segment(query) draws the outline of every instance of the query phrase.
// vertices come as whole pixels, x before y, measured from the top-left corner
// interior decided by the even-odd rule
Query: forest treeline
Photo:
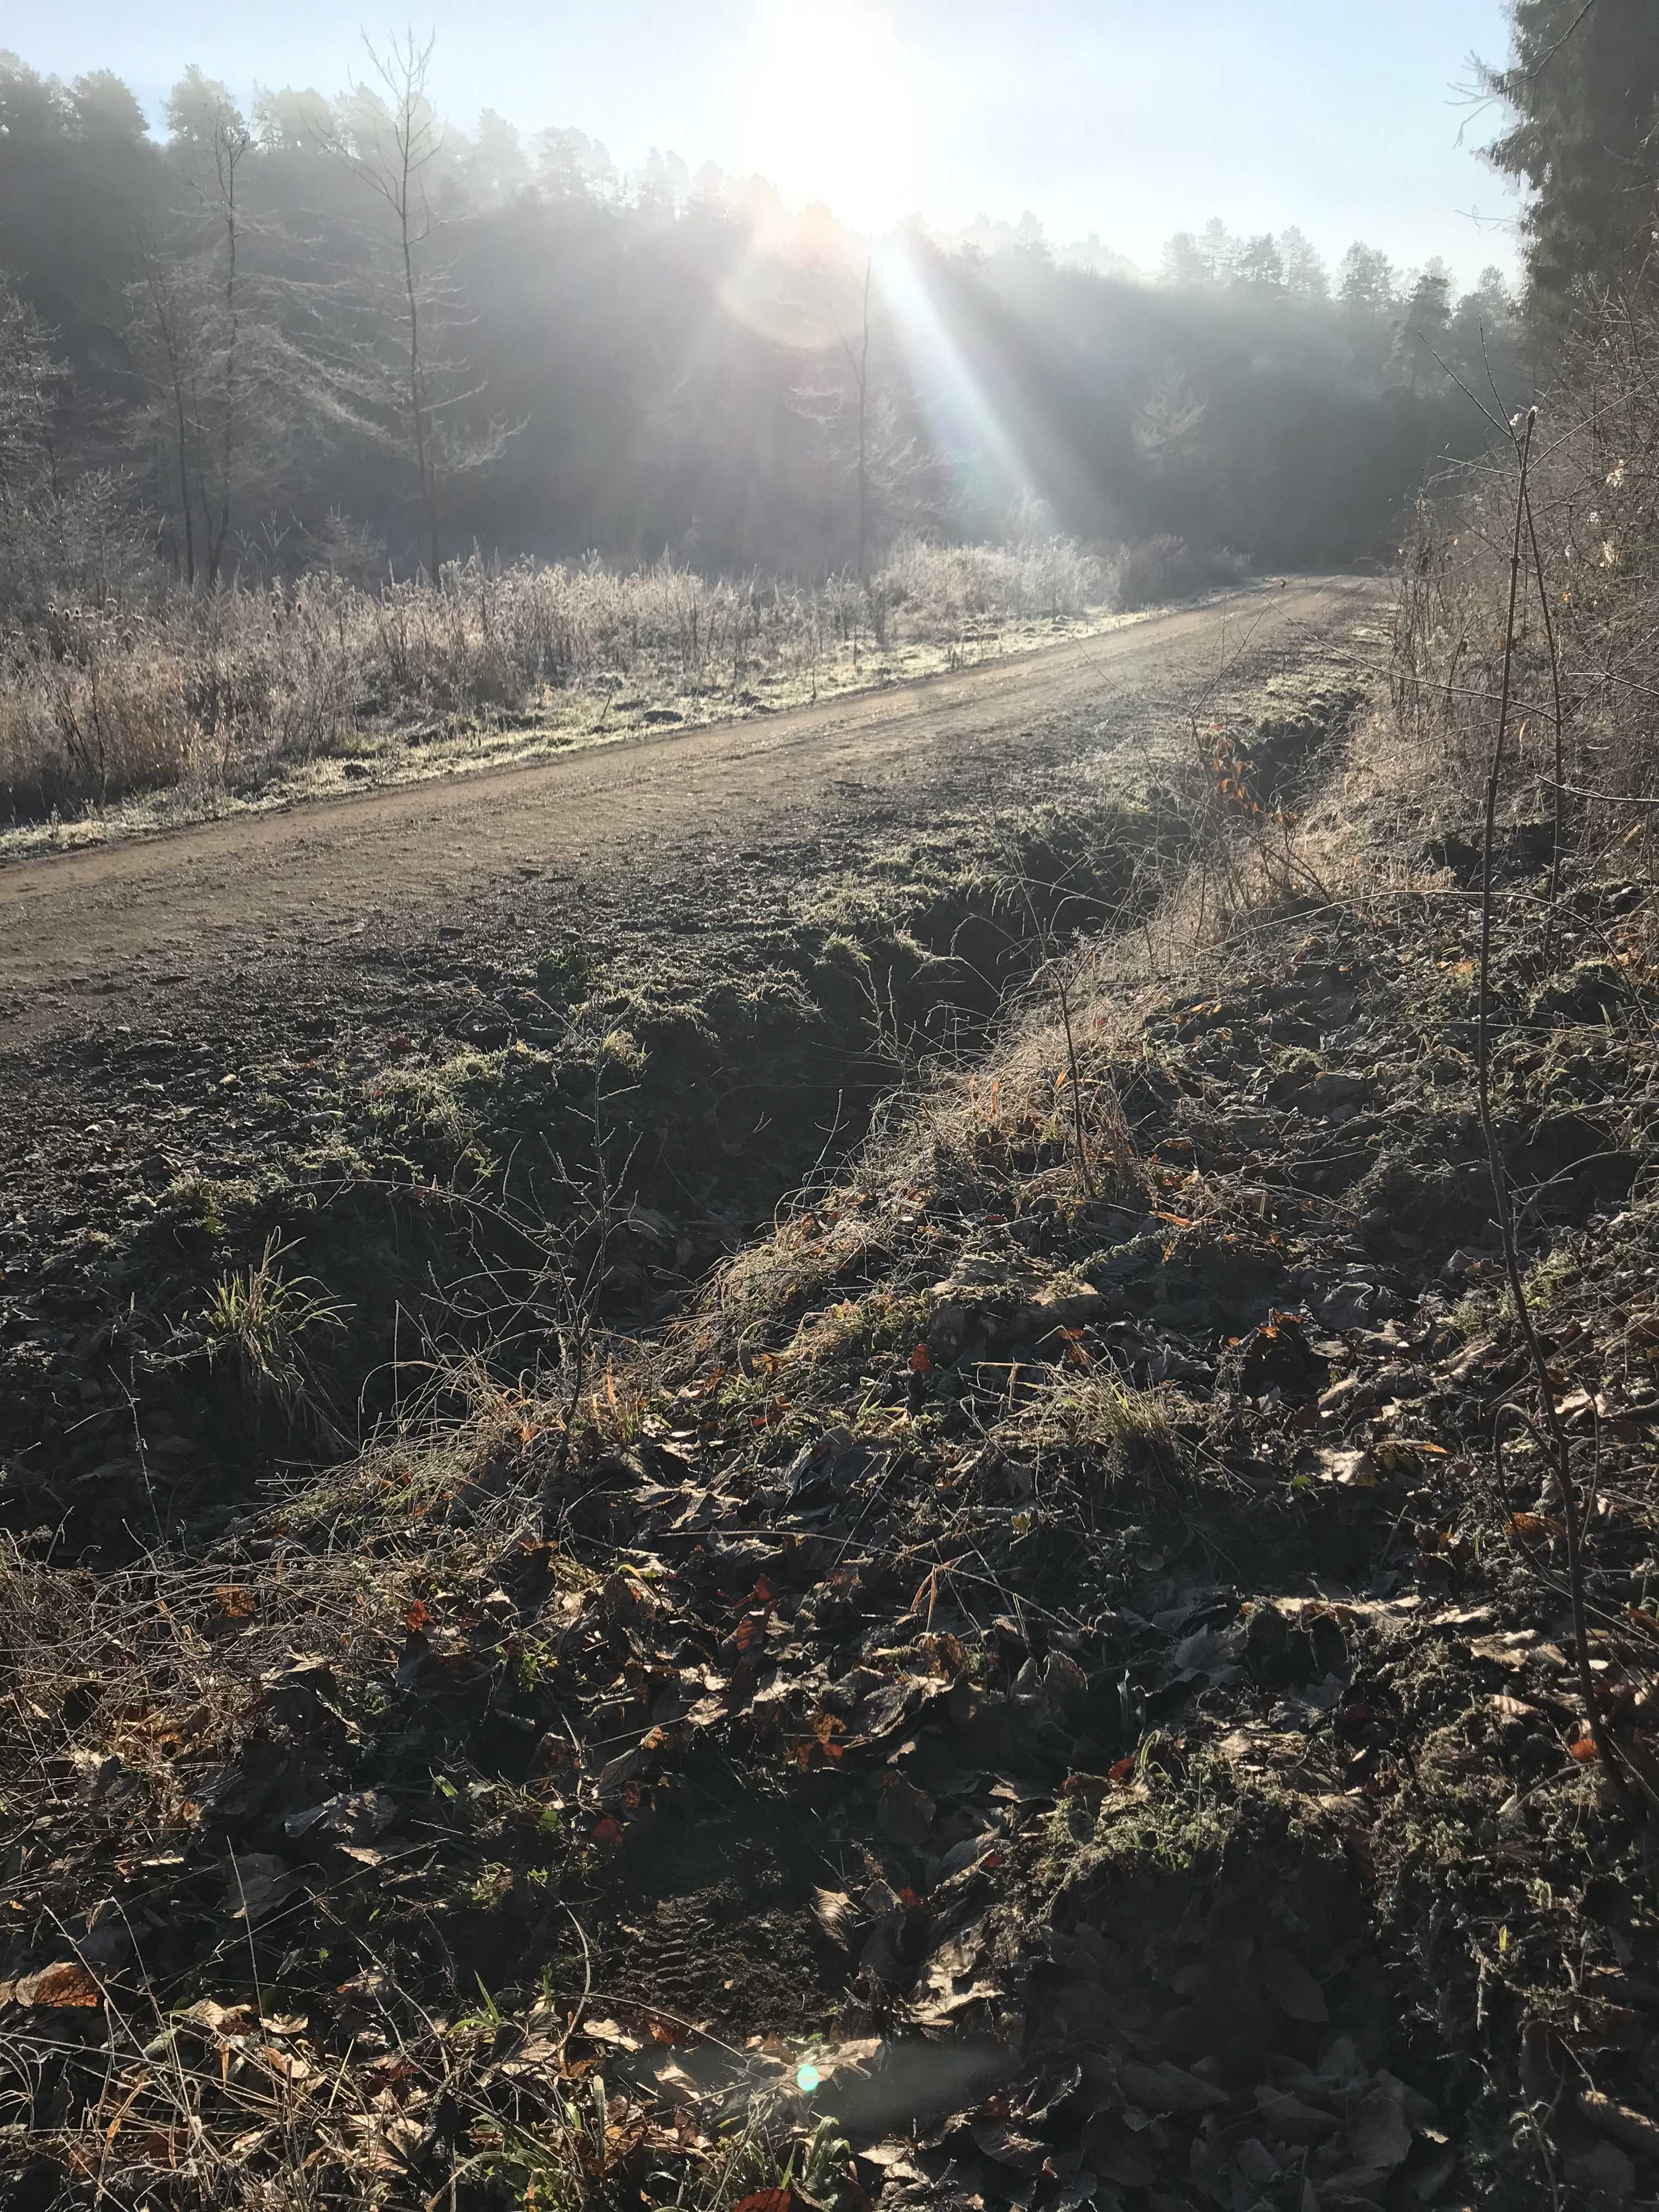
[[[1171,240],[1157,280],[1140,281],[1098,242],[1054,251],[1030,218],[939,240],[911,225],[870,252],[822,209],[792,216],[767,185],[657,154],[629,177],[580,131],[550,127],[528,142],[489,112],[469,134],[441,123],[427,94],[428,52],[394,40],[342,98],[289,89],[261,94],[248,109],[194,68],[173,88],[159,134],[119,78],[100,71],[64,85],[0,56],[1,511],[11,532],[3,588],[14,618],[58,576],[86,579],[143,558],[194,586],[335,567],[366,580],[465,554],[638,562],[667,554],[710,572],[860,573],[902,533],[997,538],[1032,523],[1091,543],[1170,537],[1266,564],[1311,566],[1389,552],[1403,509],[1445,453],[1468,450],[1478,422],[1439,364],[1513,397],[1528,376],[1514,305],[1495,270],[1461,299],[1441,265],[1407,275],[1363,243],[1328,271],[1300,232],[1235,240],[1220,222]]]

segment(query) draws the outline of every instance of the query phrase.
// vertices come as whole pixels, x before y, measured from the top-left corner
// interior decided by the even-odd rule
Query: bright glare
[[[748,52],[743,119],[757,169],[775,180],[787,201],[802,204],[822,199],[841,221],[861,228],[884,228],[902,216],[913,204],[923,110],[910,60],[890,27],[875,9],[840,0],[764,0]]]

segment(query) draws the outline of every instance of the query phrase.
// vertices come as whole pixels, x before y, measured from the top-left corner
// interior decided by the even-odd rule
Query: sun
[[[745,136],[755,150],[756,166],[794,204],[823,200],[841,220],[862,229],[879,228],[897,221],[913,204],[922,111],[912,63],[891,27],[874,8],[841,0],[763,0],[749,46],[744,87]]]

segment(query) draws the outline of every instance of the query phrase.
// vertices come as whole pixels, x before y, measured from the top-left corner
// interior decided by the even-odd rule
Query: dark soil
[[[876,1135],[630,1346],[614,1337],[574,1396],[496,1382],[465,1421],[240,1498],[185,1558],[77,1567],[20,1554],[8,1577],[19,1664],[7,1869],[23,1911],[4,1959],[16,2122],[14,2202],[203,2203],[252,2192],[425,2205],[991,2208],[1598,2206],[1651,2197],[1659,2173],[1659,1938],[1647,1831],[1608,1788],[1602,1751],[1617,1744],[1641,1794],[1656,1788],[1652,1438],[1659,1420],[1648,884],[1571,872],[1549,968],[1538,951],[1539,855],[1518,836],[1502,884],[1493,970],[1499,1139],[1516,1195],[1531,1305],[1587,1493],[1594,1711],[1580,1705],[1558,1497],[1521,1413],[1537,1410],[1504,1289],[1472,1086],[1474,903],[1395,822],[1421,890],[1280,902],[1188,974],[1080,997],[1073,1042],[1038,1014],[879,1121]],[[1076,1155],[1071,1084],[1085,1099],[1086,1178]]]

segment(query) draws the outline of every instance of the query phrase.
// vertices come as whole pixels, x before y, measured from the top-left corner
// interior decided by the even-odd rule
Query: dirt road
[[[1248,743],[1258,729],[1320,730],[1377,654],[1376,586],[1350,579],[1300,581],[915,686],[787,714],[219,824],[0,870],[0,1511],[19,1527],[73,1526],[75,1544],[115,1547],[244,1492],[269,1455],[307,1442],[248,1435],[244,1413],[179,1359],[213,1291],[277,1240],[351,1318],[329,1354],[339,1406],[422,1331],[493,1342],[506,1320],[470,1213],[430,1210],[421,1192],[479,1189],[534,1222],[558,1217],[568,1164],[580,1178],[600,1156],[645,1214],[607,1259],[606,1311],[631,1327],[656,1315],[830,1153],[856,1141],[868,1111],[917,1049],[968,1049],[1030,947],[1000,916],[1011,866],[1062,899],[1067,927],[1102,923],[1178,811],[1153,804],[1160,763],[1190,760],[1192,708],[1202,700]],[[171,1451],[165,1498],[130,1450],[136,1406]],[[459,1322],[453,1283],[473,1284]]]
[[[1226,656],[1294,659],[1318,636],[1351,629],[1370,610],[1376,586],[1353,578],[1304,580],[910,686],[755,720],[592,750],[532,769],[465,776],[12,866],[0,873],[0,1051],[37,1046],[57,1034],[131,1023],[195,1000],[205,1030],[234,1027],[253,998],[270,1013],[312,1000],[319,967],[347,969],[433,939],[501,942],[538,927],[583,927],[600,913],[626,919],[629,933],[707,927],[713,906],[786,899],[790,867],[811,867],[842,837],[929,820],[941,805],[1018,805],[1034,773],[1103,744],[1168,742],[1187,701]]]

